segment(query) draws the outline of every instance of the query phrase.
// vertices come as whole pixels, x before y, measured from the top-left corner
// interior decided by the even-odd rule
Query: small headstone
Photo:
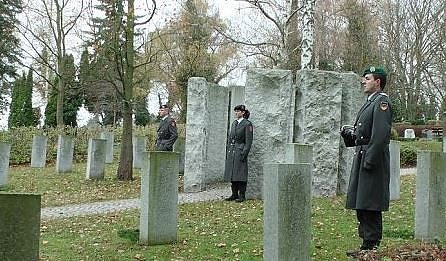
[[[417,156],[416,196],[415,211],[415,239],[431,242],[438,240],[440,241],[445,237],[446,222],[446,218],[445,214],[446,210],[446,198],[444,193],[446,190],[446,154],[441,152],[422,151],[418,151]]]
[[[416,135],[415,137],[415,133],[414,129],[405,129],[404,134],[404,138],[409,139],[415,139]]]
[[[271,261],[285,261],[289,260],[310,261],[311,243],[311,195],[312,165],[308,163],[294,164],[280,164],[272,163],[264,165],[264,173],[263,177],[264,185],[263,195],[264,203],[264,260]]]
[[[179,172],[180,174],[184,174],[185,155],[185,139],[181,137],[178,137],[173,147],[173,151],[179,153]]]
[[[446,143],[444,135],[442,138],[443,152],[446,152]]]
[[[433,138],[433,131],[431,130],[426,130],[425,135],[426,133],[426,138],[430,140],[434,139]]]
[[[93,179],[95,180],[104,179],[106,151],[106,139],[89,139],[88,154],[86,174],[86,179]]]
[[[143,160],[143,156],[146,150],[146,137],[144,136],[134,136],[133,139],[133,168],[142,168]]]
[[[35,135],[33,138],[32,148],[31,161],[31,167],[40,168],[46,167],[45,166],[46,162],[47,144],[47,140],[48,140],[47,136],[39,135]]]
[[[9,160],[10,156],[10,147],[11,147],[9,143],[6,143],[0,142],[0,186],[3,186],[8,184]]]
[[[0,260],[39,260],[40,219],[41,215],[41,196],[33,194],[0,193]]]
[[[108,163],[113,163],[114,155],[114,136],[113,132],[102,132],[100,136],[101,139],[105,139],[106,141],[106,157],[105,162]]]
[[[56,171],[59,173],[64,173],[71,172],[72,170],[73,164],[74,142],[73,137],[61,135],[59,135],[58,139],[57,152],[56,167]]]
[[[177,241],[178,209],[178,187],[179,157],[178,153],[163,151],[144,152],[145,161],[142,168],[141,191],[140,229],[139,240],[140,244],[147,244],[151,245],[158,244],[165,244]]]
[[[398,200],[400,197],[400,145],[398,141],[391,140],[390,143],[389,147],[390,153],[390,181],[389,186],[390,196],[390,200]]]

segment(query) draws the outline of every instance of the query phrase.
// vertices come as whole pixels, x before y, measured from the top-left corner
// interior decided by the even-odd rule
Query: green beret
[[[387,75],[383,67],[379,66],[371,66],[369,67],[368,67],[364,70],[363,75],[364,76],[368,74],[373,74],[386,76]]]

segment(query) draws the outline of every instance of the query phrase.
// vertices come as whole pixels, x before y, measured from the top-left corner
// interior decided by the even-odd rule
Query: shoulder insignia
[[[386,111],[388,108],[388,102],[386,101],[382,101],[380,104],[380,108],[382,111]]]
[[[246,128],[248,128],[248,131],[252,132],[253,131],[253,127],[254,126],[250,125]]]
[[[172,119],[171,124],[173,127],[176,127],[176,123],[174,119],[173,121]]]

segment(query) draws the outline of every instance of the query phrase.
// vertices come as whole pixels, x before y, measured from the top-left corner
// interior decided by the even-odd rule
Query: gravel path
[[[41,220],[46,220],[88,215],[103,214],[134,209],[138,209],[140,203],[139,198],[130,199],[94,202],[90,203],[68,205],[57,207],[50,207],[42,208],[41,215]],[[230,195],[230,186],[229,182],[224,184],[218,184],[211,187],[208,187],[206,191],[195,193],[179,193],[178,198],[178,204],[215,200],[220,200]],[[401,170],[401,175],[405,175],[416,174],[416,168],[406,168]]]
[[[132,199],[116,200],[95,202],[89,203],[68,205],[57,207],[50,207],[42,208],[41,213],[41,219],[46,220],[89,215],[102,214],[140,208],[140,202],[139,198],[134,198]],[[215,200],[220,200],[230,195],[230,185],[229,184],[220,184],[210,187],[206,191],[195,193],[178,193],[178,204]]]

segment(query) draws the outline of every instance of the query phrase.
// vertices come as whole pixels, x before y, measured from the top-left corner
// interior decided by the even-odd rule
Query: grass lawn
[[[131,211],[99,216],[93,216],[47,221],[41,221],[41,260],[262,260],[263,238],[263,206],[260,200],[250,200],[240,204],[231,202],[217,201],[204,203],[184,204],[180,206],[178,234],[178,241],[174,244],[154,246],[140,246],[137,242],[138,235],[139,215],[137,211]],[[344,209],[344,197],[312,199],[312,260],[346,260],[345,250],[356,248],[361,244],[356,232],[356,220],[354,212]],[[380,252],[382,259],[362,259],[365,260],[436,260],[434,259],[394,259],[395,251],[403,246],[418,246],[422,244],[413,240],[415,180],[415,176],[403,176],[402,181],[401,200],[391,202],[390,211],[384,214],[384,237]]]
[[[11,192],[19,192],[38,193],[42,194],[42,207],[57,206],[68,204],[92,202],[105,200],[134,198],[139,197],[140,189],[140,170],[134,169],[133,175],[134,181],[117,181],[116,176],[117,164],[106,164],[105,179],[100,181],[85,180],[86,167],[86,163],[76,163],[73,167],[73,171],[70,173],[58,174],[55,170],[55,166],[51,165],[44,168],[33,168],[26,166],[12,166],[9,171],[9,186],[0,188],[1,190]]]

